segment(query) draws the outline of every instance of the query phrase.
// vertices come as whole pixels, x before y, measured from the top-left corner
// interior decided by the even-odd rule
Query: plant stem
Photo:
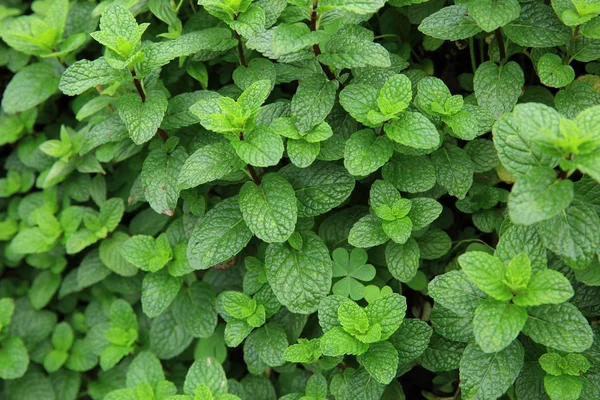
[[[130,70],[133,80],[134,86],[135,86],[140,97],[143,103],[146,99],[146,96],[141,85],[140,81],[136,78],[136,74],[134,69],[133,68]]]
[[[578,25],[573,32],[567,52],[563,61],[564,65],[568,65],[569,64],[571,60],[570,59],[574,48],[575,42],[579,35],[580,27],[580,25]]]
[[[261,184],[261,180],[253,166],[249,164],[247,164],[247,168],[251,178],[256,185],[260,185]],[[240,131],[240,135],[239,137],[242,142],[244,139],[244,133]]]
[[[145,94],[140,81],[136,76],[135,70],[132,68],[130,72],[132,76],[134,85],[136,88],[139,96],[140,96],[142,103],[144,103],[146,99],[146,94]],[[167,133],[161,128],[157,128],[157,132],[163,141],[167,141],[169,137]]]
[[[318,14],[316,10],[318,6],[318,0],[314,0],[311,16],[310,27],[310,31],[317,31],[317,26]],[[337,80],[335,75],[328,66],[324,64],[319,61],[319,63],[325,74],[329,80]],[[317,56],[321,54],[321,50],[318,44],[313,44],[313,51],[315,54]],[[340,88],[343,88],[343,84],[340,82]]]
[[[503,38],[501,29],[500,27],[495,30],[495,36],[499,49],[500,57],[500,61],[504,60],[506,56],[506,52]]]
[[[474,42],[473,37],[470,37],[469,40],[469,49],[471,61],[471,65],[472,67],[473,73],[475,73],[477,68],[475,56]]]
[[[244,53],[242,41],[240,36],[239,33],[235,32],[235,36],[238,41],[238,45],[237,46],[240,63],[242,66],[247,67],[247,65]]]

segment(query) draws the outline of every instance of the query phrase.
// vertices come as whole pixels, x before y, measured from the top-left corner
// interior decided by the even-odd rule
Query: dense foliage
[[[600,62],[600,0],[35,0],[3,0],[0,9],[0,81],[4,88],[0,121],[0,386],[6,400],[370,400],[427,399],[598,400],[600,388]]]

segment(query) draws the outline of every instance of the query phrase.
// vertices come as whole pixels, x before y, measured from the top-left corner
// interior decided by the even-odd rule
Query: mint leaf
[[[455,146],[449,145],[439,149],[432,154],[432,162],[434,166],[438,183],[447,189],[449,194],[460,199],[465,197],[472,184],[473,178],[473,165],[467,154],[461,149]]]
[[[523,333],[529,336],[536,342],[560,351],[571,352],[583,352],[591,346],[593,338],[592,331],[586,319],[577,308],[577,307],[570,303],[563,303],[556,305],[543,305],[528,308],[528,319],[523,329]]]
[[[513,341],[508,347],[501,351],[496,353],[483,353],[477,344],[471,344],[467,346],[460,362],[460,386],[466,399],[479,398],[496,398],[501,396],[513,383],[519,374],[523,365],[524,359],[524,353],[523,346],[517,341]]]
[[[334,103],[337,88],[335,82],[327,80],[324,75],[318,74],[302,80],[291,102],[291,113],[296,119],[296,125],[302,133],[311,129],[316,125],[323,121],[330,112]]]
[[[243,249],[252,237],[252,233],[244,222],[243,215],[239,207],[238,196],[224,200],[208,212],[199,222],[191,234],[187,252],[187,256],[191,267],[195,269],[206,269],[233,256]]]
[[[72,64],[61,76],[58,88],[65,94],[71,96],[80,94],[91,88],[102,85],[114,82],[118,82],[130,79],[129,71],[116,69],[111,67],[104,57],[100,57],[93,61],[85,60],[80,60]]]
[[[568,43],[571,35],[570,29],[561,23],[550,6],[539,3],[529,3],[522,6],[519,18],[504,26],[503,31],[510,40],[522,46],[529,47],[552,47]]]
[[[430,295],[437,303],[450,310],[461,315],[468,315],[474,312],[485,298],[485,294],[472,282],[464,271],[452,271],[439,276],[432,280],[429,286]]]
[[[489,61],[483,63],[478,67],[473,80],[474,90],[477,102],[480,106],[486,108],[492,112],[497,119],[507,112],[511,111],[521,95],[521,91],[524,84],[524,74],[519,64],[513,62],[509,62],[505,64],[500,68],[496,63]]]
[[[239,157],[245,162],[253,166],[264,167],[275,165],[279,162],[283,154],[283,143],[280,136],[272,129],[266,126],[259,126],[244,135],[239,141],[233,141],[232,144]]]
[[[127,94],[122,96],[118,102],[119,115],[125,124],[129,132],[131,139],[137,144],[142,144],[150,140],[155,134],[161,123],[168,106],[168,102],[163,93],[159,91],[150,91],[144,101],[136,94]]]
[[[439,39],[450,40],[458,40],[467,38],[473,36],[482,30],[477,24],[473,18],[469,15],[467,5],[462,5],[447,6],[425,18],[419,26],[419,30],[426,35]]]
[[[473,18],[482,29],[487,32],[491,32],[499,27],[503,26],[519,17],[521,10],[518,0],[510,0],[497,2],[493,0],[485,0],[481,1],[472,1],[468,3],[468,11]]]
[[[239,203],[245,221],[252,232],[261,239],[269,243],[286,241],[293,232],[296,224],[297,216],[297,204],[294,189],[287,181],[278,174],[271,173],[262,177],[262,184],[258,186],[252,182],[246,182],[240,190]]]
[[[372,343],[366,352],[358,356],[357,360],[369,373],[377,382],[384,384],[389,384],[395,377],[398,364],[398,355],[393,345],[389,342],[384,342]]]
[[[516,338],[525,324],[527,319],[527,310],[517,305],[498,301],[493,299],[489,299],[481,303],[476,310],[473,320],[473,330],[475,337],[477,343],[485,353],[495,353],[504,349],[512,343]]]
[[[432,122],[420,113],[407,111],[403,113],[396,119],[385,125],[384,129],[389,138],[396,142],[406,146],[418,149],[431,149],[436,147],[440,144],[440,140],[438,132]]]
[[[571,298],[574,293],[570,283],[564,275],[557,271],[549,270],[543,270],[532,275],[530,280],[525,290],[518,294],[512,301],[519,306],[535,306],[543,304],[559,304],[564,302]]]
[[[5,88],[2,99],[2,107],[6,113],[10,114],[25,111],[42,103],[58,90],[59,78],[51,64],[43,63],[36,63],[28,66],[20,70],[11,80]]]
[[[146,273],[142,285],[142,295],[141,299],[142,305],[142,309],[148,317],[153,318],[159,315],[171,305],[182,285],[182,279],[177,277],[171,277],[165,269],[154,273]]]
[[[197,150],[186,159],[179,174],[177,184],[180,189],[186,189],[195,187],[221,178],[230,173],[241,169],[244,165],[243,161],[239,158],[230,143],[224,142],[218,142],[213,144],[209,144]]]
[[[303,244],[301,251],[296,250],[287,244],[271,243],[267,249],[265,262],[266,276],[278,300],[292,312],[305,314],[313,312],[317,309],[319,301],[329,293],[332,275],[331,268],[331,260],[326,246],[318,236],[311,232],[302,232]]]
[[[378,136],[371,130],[366,129],[354,133],[346,142],[344,150],[344,165],[351,174],[357,176],[366,176],[383,166],[393,154],[393,146],[390,140],[386,137]]]
[[[570,180],[558,180],[554,171],[548,168],[539,167],[531,169],[529,174],[518,179],[511,192],[508,203],[511,219],[514,223],[518,224],[529,225],[552,218],[567,207],[569,206],[574,197],[573,184]]]
[[[420,251],[417,243],[414,239],[410,239],[404,244],[400,244],[390,241],[385,248],[385,257],[388,269],[394,278],[402,282],[408,282],[416,276],[419,265]]]
[[[506,270],[506,266],[497,258],[487,253],[479,251],[470,251],[459,256],[458,260],[461,267],[470,280],[474,282],[480,290],[500,301],[510,300],[513,296],[510,290],[503,282]]]
[[[546,53],[537,61],[537,71],[541,81],[544,85],[558,88],[566,86],[573,81],[575,77],[575,73],[573,69],[570,65],[564,65],[562,60],[558,55],[551,53]]]

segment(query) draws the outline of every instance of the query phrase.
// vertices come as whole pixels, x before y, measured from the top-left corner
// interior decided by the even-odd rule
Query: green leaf
[[[341,325],[345,331],[360,339],[360,335],[366,334],[370,327],[369,320],[365,311],[358,305],[354,302],[345,302],[340,304],[337,313]]]
[[[428,348],[422,354],[418,361],[423,367],[431,371],[440,372],[450,371],[459,368],[459,364],[465,348],[465,344],[456,342],[449,341],[438,335],[434,334],[431,338]]]
[[[218,143],[209,144],[197,150],[190,156],[185,161],[179,173],[177,184],[180,189],[186,189],[195,187],[205,183],[211,182],[221,178],[244,167],[245,163],[239,158],[231,144],[227,142],[216,142]]]
[[[427,323],[421,320],[412,318],[404,320],[399,329],[389,338],[389,342],[394,346],[398,354],[399,361],[399,365],[401,365],[414,361],[427,349],[433,330]]]
[[[478,104],[492,112],[497,119],[507,112],[511,111],[517,102],[521,94],[521,90],[525,83],[523,70],[521,69],[520,65],[513,61],[507,63],[500,67],[492,61],[488,61],[483,63],[478,67],[473,80],[474,90]]]
[[[536,2],[523,4],[519,18],[504,26],[503,31],[510,40],[524,47],[551,47],[563,45],[568,43],[571,37],[571,30],[561,23],[551,7],[542,3]]]
[[[389,342],[384,342],[372,343],[366,352],[358,356],[357,360],[369,373],[377,382],[384,384],[388,384],[395,378],[398,365],[398,355],[393,345]]]
[[[336,327],[324,333],[320,340],[320,344],[322,353],[324,355],[333,357],[347,354],[356,355],[361,354],[368,350],[369,345],[360,341],[340,327]]]
[[[202,282],[196,281],[186,290],[182,290],[175,299],[172,304],[171,310],[174,318],[178,325],[182,327],[185,332],[194,337],[205,338],[210,337],[213,333],[217,324],[217,313],[215,309],[215,296],[214,289],[207,284]]]
[[[285,364],[284,353],[288,346],[288,342],[285,331],[279,326],[273,323],[270,323],[254,331],[251,335],[252,336],[259,356],[262,361],[269,366],[275,367]]]
[[[328,40],[322,49],[323,53],[317,55],[317,60],[323,64],[340,70],[346,68],[376,67],[385,68],[390,67],[390,55],[384,46],[378,43],[374,43],[374,35],[369,31],[356,25],[349,25],[341,29]]]
[[[419,247],[416,241],[411,238],[404,244],[400,244],[390,241],[385,248],[385,258],[388,269],[394,278],[402,282],[408,282],[416,276],[419,265],[420,253]]]
[[[302,232],[303,244],[302,250],[294,249],[286,243],[272,243],[267,248],[265,262],[266,275],[269,283],[280,303],[295,313],[306,314],[314,312],[317,308],[319,301],[329,293],[332,279],[331,262],[328,249],[320,238],[312,232]]]
[[[412,86],[409,78],[404,75],[401,74],[393,76],[387,80],[381,89],[377,99],[377,103],[380,110],[384,115],[392,115],[399,114],[407,108],[412,99]]]
[[[348,243],[356,247],[365,248],[377,246],[386,242],[390,239],[387,234],[383,229],[382,222],[378,217],[369,214],[358,220],[352,227],[349,233],[348,239]]]
[[[562,257],[569,266],[576,269],[582,269],[588,266],[592,261],[595,253],[600,242],[600,219],[589,202],[576,196],[568,208],[551,219],[540,222],[537,226],[538,232],[542,239],[544,244],[548,249]]]
[[[220,363],[213,358],[205,357],[195,361],[190,368],[187,373],[184,384],[184,393],[193,396],[198,386],[203,385],[207,386],[215,397],[227,393],[227,378]]]
[[[553,156],[548,155],[542,151],[540,147],[534,143],[534,135],[528,129],[524,129],[519,126],[520,121],[510,114],[506,114],[495,123],[493,127],[494,144],[498,152],[498,156],[502,164],[508,172],[516,177],[527,175],[533,168],[544,166],[552,168],[557,164],[557,159]],[[547,119],[551,117],[540,113],[534,115],[530,110],[528,118],[543,119]]]
[[[444,7],[438,11],[430,15],[423,20],[419,26],[418,30],[427,35],[438,39],[451,40],[456,40],[465,39],[475,35],[481,31],[481,29],[469,14],[466,5],[456,5]]]
[[[547,376],[544,377],[544,387],[549,396],[554,399],[576,400],[580,398],[584,383],[582,377],[578,376]]]
[[[527,317],[527,313],[526,309],[514,304],[498,301],[493,299],[489,299],[481,303],[476,310],[473,320],[473,330],[475,337],[477,343],[485,353],[495,353],[504,349],[514,341],[525,324]]]
[[[385,132],[389,138],[396,142],[406,146],[418,149],[431,149],[437,147],[440,143],[440,139],[438,131],[431,121],[423,115],[417,112],[406,111],[397,118],[384,126]]]
[[[174,358],[184,352],[189,346],[193,339],[181,326],[177,324],[170,309],[168,309],[152,321],[149,333],[150,345],[150,350],[159,358],[165,360]]]
[[[374,87],[363,84],[354,84],[346,86],[340,93],[339,98],[340,103],[343,107],[353,118],[367,126],[372,126],[368,118],[369,111],[377,110],[377,100],[379,93]]]
[[[569,206],[574,197],[573,184],[570,180],[558,180],[554,171],[548,168],[533,168],[528,175],[520,177],[514,185],[508,200],[508,204],[511,220],[516,224],[531,225],[538,222],[550,219]]]
[[[572,287],[568,279],[558,271],[547,269],[535,273],[531,278],[525,290],[518,294],[512,301],[519,306],[536,306],[544,304],[559,304],[564,302],[571,298],[574,294]]]
[[[320,150],[320,144],[317,142],[310,142],[302,140],[287,139],[287,155],[292,163],[300,168],[304,168],[310,166],[315,160],[319,154]]]
[[[19,378],[24,375],[27,370],[29,363],[29,356],[26,348],[21,338],[14,336],[5,337],[0,344],[0,378],[7,380]]]
[[[386,235],[393,241],[397,243],[402,244],[406,243],[410,237],[412,232],[413,226],[412,222],[408,216],[401,218],[389,221],[383,221],[382,228]]]
[[[235,141],[231,142],[239,157],[245,162],[253,166],[264,167],[275,165],[279,162],[283,154],[283,142],[280,136],[274,130],[267,126],[258,126],[242,136],[239,141]]]
[[[144,278],[142,284],[142,289],[141,300],[143,312],[150,318],[154,318],[159,315],[170,306],[177,295],[183,283],[183,279],[178,277],[173,277],[164,269],[154,273],[147,273]]]
[[[127,370],[126,381],[127,387],[132,388],[137,388],[142,383],[146,383],[154,387],[165,379],[164,372],[159,360],[155,355],[148,351],[141,351],[132,361]]]
[[[71,96],[80,94],[91,88],[102,85],[114,82],[120,82],[131,78],[128,71],[115,69],[110,66],[103,56],[92,61],[88,60],[81,60],[77,61],[71,65],[67,69],[61,76],[58,88],[66,95]]]
[[[333,9],[347,11],[358,14],[370,14],[375,13],[379,9],[384,6],[385,2],[381,0],[349,0],[345,1],[341,0],[322,0],[319,4],[319,9],[326,10]]]
[[[239,205],[238,196],[227,199],[218,204],[201,219],[191,234],[187,251],[187,256],[191,267],[195,269],[205,269],[224,261],[240,252],[247,244],[253,235],[245,223]]]
[[[169,153],[160,148],[152,150],[146,158],[142,167],[141,178],[145,196],[150,205],[158,214],[162,213],[171,216],[173,216],[179,195],[179,189],[177,185],[177,180],[188,155],[183,147],[179,146]]]
[[[414,157],[396,154],[387,164],[383,166],[382,171],[383,178],[394,185],[400,191],[412,193],[417,193],[426,191],[434,187],[436,182],[435,170],[429,158],[425,156],[418,156]]]
[[[279,170],[279,174],[285,178],[294,188],[298,202],[298,217],[304,217],[317,216],[325,213],[338,206],[349,197],[354,188],[355,182],[354,178],[341,166],[329,163],[319,161],[306,168],[302,169],[296,167],[292,165],[287,166]]]
[[[269,243],[286,241],[293,232],[295,228],[297,217],[297,204],[294,189],[284,178],[275,173],[270,173],[263,176],[261,185],[259,186],[252,182],[246,182],[240,190],[239,203],[245,221],[252,232],[261,239]]]
[[[25,111],[42,103],[57,91],[60,79],[52,65],[47,63],[35,63],[27,66],[16,73],[5,88],[2,100],[2,107],[6,113],[13,114]]]
[[[523,346],[517,341],[513,341],[510,345],[500,352],[494,353],[485,353],[474,343],[467,346],[460,362],[460,386],[462,390],[462,396],[466,399],[477,399],[498,398],[502,396],[509,388],[513,384],[522,368],[524,360],[524,353]]]
[[[406,298],[396,293],[381,296],[366,307],[365,311],[368,317],[370,326],[377,324],[381,325],[381,340],[386,340],[398,329],[404,318],[407,307],[406,302]]]
[[[449,194],[460,199],[464,198],[471,187],[473,180],[473,175],[474,169],[473,164],[464,150],[452,145],[448,145],[436,150],[432,155],[431,159],[434,166],[438,183],[448,190]]]
[[[479,251],[470,251],[459,256],[458,261],[462,269],[466,274],[470,280],[474,282],[480,290],[500,301],[506,301],[512,299],[513,295],[509,288],[503,283],[506,271],[506,266],[497,258],[485,252]]]
[[[592,345],[593,337],[592,331],[586,319],[577,308],[577,307],[570,303],[564,303],[556,305],[544,305],[528,308],[528,319],[523,329],[523,333],[530,337],[536,342],[554,349],[567,352],[583,352]]]
[[[389,160],[393,153],[393,146],[391,141],[385,136],[377,136],[370,128],[354,132],[346,142],[344,149],[344,165],[348,171],[355,176],[366,176],[376,171],[380,168]]]
[[[330,112],[334,104],[337,88],[335,81],[329,81],[323,74],[316,74],[301,81],[291,103],[291,110],[292,116],[296,117],[296,125],[301,132],[306,132],[324,120]]]
[[[468,315],[472,314],[485,298],[485,294],[472,282],[464,271],[451,271],[433,278],[428,287],[431,297],[438,303],[444,307],[460,315]]]
[[[159,248],[158,241],[166,241],[166,237],[163,235],[156,239],[146,235],[135,235],[126,241],[121,248],[121,255],[130,263],[143,270],[151,272],[156,272],[162,268],[172,259],[172,255],[170,247],[164,252]]]
[[[256,301],[243,293],[235,291],[225,291],[220,294],[218,299],[224,310],[233,317],[237,319],[246,319],[256,312],[257,305]]]
[[[564,65],[562,59],[558,55],[551,53],[546,53],[537,61],[537,71],[541,81],[544,85],[556,88],[565,87],[573,81],[575,77],[575,73],[573,69],[570,65]]]
[[[521,10],[521,8],[518,0],[506,0],[502,1],[490,0],[484,0],[480,1],[472,1],[468,3],[468,12],[482,29],[487,32],[491,32],[499,27],[503,26],[519,17]]]
[[[418,230],[423,229],[429,225],[439,217],[443,209],[442,205],[433,199],[424,197],[419,197],[411,199],[412,205],[410,210],[407,215],[412,222],[412,230]]]
[[[28,293],[28,296],[32,307],[37,310],[44,308],[50,301],[59,288],[61,281],[61,276],[50,271],[46,270],[39,273],[35,278]]]
[[[168,102],[162,91],[150,91],[144,101],[140,98],[138,94],[127,94],[120,97],[118,103],[119,115],[125,124],[129,132],[131,139],[137,144],[142,144],[150,140],[156,134],[157,130],[160,126],[168,106]]]

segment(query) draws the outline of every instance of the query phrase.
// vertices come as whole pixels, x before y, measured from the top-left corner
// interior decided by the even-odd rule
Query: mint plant
[[[600,287],[600,0],[4,0],[0,6],[0,160],[0,397],[10,400],[279,400],[511,399],[596,400],[600,391],[599,343]]]

